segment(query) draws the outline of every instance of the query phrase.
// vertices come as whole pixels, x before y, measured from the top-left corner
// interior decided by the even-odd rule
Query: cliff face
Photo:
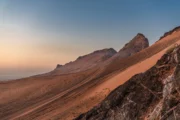
[[[180,60],[180,48],[178,45],[173,51],[166,54],[158,61],[156,65],[144,73],[139,74],[134,76],[128,81],[124,84],[115,89],[110,95],[97,106],[88,112],[83,114],[79,116],[76,120],[139,120],[143,119],[150,120],[180,120],[180,64],[179,66]]]

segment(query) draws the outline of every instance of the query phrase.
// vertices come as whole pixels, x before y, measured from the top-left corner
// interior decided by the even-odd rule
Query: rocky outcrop
[[[180,60],[180,48],[178,45],[173,51],[166,54],[150,69],[144,73],[139,74],[134,76],[128,81],[124,84],[115,89],[110,95],[97,106],[88,112],[81,115],[74,120],[145,120],[143,119],[150,120],[180,120],[180,64],[179,66]]]
[[[132,40],[123,47],[120,51],[123,50],[128,49],[132,49],[133,48],[137,51],[139,51],[149,46],[149,44],[148,40],[142,33],[138,33]]]
[[[59,64],[57,64],[56,69],[60,68],[61,67],[63,66]]]
[[[128,57],[148,47],[149,45],[148,39],[143,35],[143,34],[139,33],[129,42],[117,53],[113,48],[98,50],[86,55],[78,57],[75,61],[71,62],[68,63],[62,66],[57,66],[55,70],[50,73],[53,74],[65,74],[78,72],[86,70],[94,67],[100,65],[100,67],[108,65],[109,63],[111,64],[114,59],[119,59]],[[113,59],[110,59],[111,58]]]
[[[104,63],[105,68],[102,74],[102,76],[106,75],[113,72],[121,69],[121,70],[126,68],[134,64],[135,63],[137,63],[134,61],[138,61],[141,59],[137,58],[139,59],[135,58],[132,62],[132,60],[130,61],[126,60],[130,57],[133,57],[134,55],[139,53],[140,51],[144,50],[144,49],[149,47],[149,44],[148,39],[143,35],[144,34],[138,33],[135,37],[126,44],[123,48],[119,50],[119,52],[109,59],[107,60],[105,64]],[[138,60],[135,60],[136,59]]]
[[[169,35],[170,35],[175,32],[180,30],[180,26],[179,26],[177,27],[176,27],[168,32],[164,33],[164,35],[160,37],[160,40],[164,38]]]
[[[124,55],[125,56],[129,56],[134,54],[148,47],[149,47],[149,43],[147,38],[141,33],[138,33],[129,43],[125,44],[125,46],[121,49],[120,49],[119,53],[118,53],[120,57]]]

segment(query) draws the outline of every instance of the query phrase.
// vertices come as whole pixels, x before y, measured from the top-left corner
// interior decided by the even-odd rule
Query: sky
[[[126,43],[130,40],[138,33],[143,33],[149,40],[150,44],[152,44],[156,41],[166,32],[175,27],[180,25],[180,14],[179,0],[0,0],[0,80],[20,78],[53,70],[57,64],[64,64],[75,59],[79,56],[92,52],[95,50],[112,47],[118,51]]]

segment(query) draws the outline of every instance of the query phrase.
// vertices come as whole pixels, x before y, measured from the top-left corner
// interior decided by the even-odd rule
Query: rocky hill
[[[68,64],[62,65],[57,65],[56,69],[50,73],[53,74],[65,74],[78,72],[87,70],[94,67],[110,58],[117,53],[113,48],[108,48],[110,49],[106,49],[98,50],[86,55],[78,57],[75,61],[67,63]]]
[[[142,33],[138,33],[129,43],[125,44],[125,46],[118,52],[122,52],[121,51],[130,49],[132,53],[133,52],[135,52],[133,53],[138,52],[145,48],[149,46],[149,44],[148,40]]]
[[[122,49],[120,49],[118,53],[114,56],[113,57],[112,59],[118,59],[116,58],[120,59],[130,56],[138,52],[139,52],[144,49],[148,47],[149,47],[149,43],[148,40],[143,34],[139,33],[134,37],[134,38],[127,43],[125,45]]]
[[[62,74],[73,73],[83,71],[94,67],[100,65],[104,66],[105,65],[110,63],[114,59],[119,59],[117,60],[128,57],[150,46],[149,45],[148,39],[143,35],[144,34],[138,33],[134,38],[127,43],[126,43],[124,47],[117,52],[112,48],[106,49],[98,50],[86,55],[78,57],[75,61],[71,62],[68,63],[64,65],[60,65],[58,64],[55,70],[51,72],[52,75],[56,74],[57,75]]]
[[[180,26],[176,27],[173,29],[165,33],[164,34],[164,35],[160,37],[160,40],[164,38],[169,35],[170,35],[175,32],[180,31]]]

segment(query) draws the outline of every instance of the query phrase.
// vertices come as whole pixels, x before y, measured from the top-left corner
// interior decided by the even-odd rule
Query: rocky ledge
[[[160,37],[160,40],[164,38],[169,35],[170,35],[175,32],[180,30],[180,26],[179,26],[177,27],[176,27],[168,32],[164,33],[164,35]]]

